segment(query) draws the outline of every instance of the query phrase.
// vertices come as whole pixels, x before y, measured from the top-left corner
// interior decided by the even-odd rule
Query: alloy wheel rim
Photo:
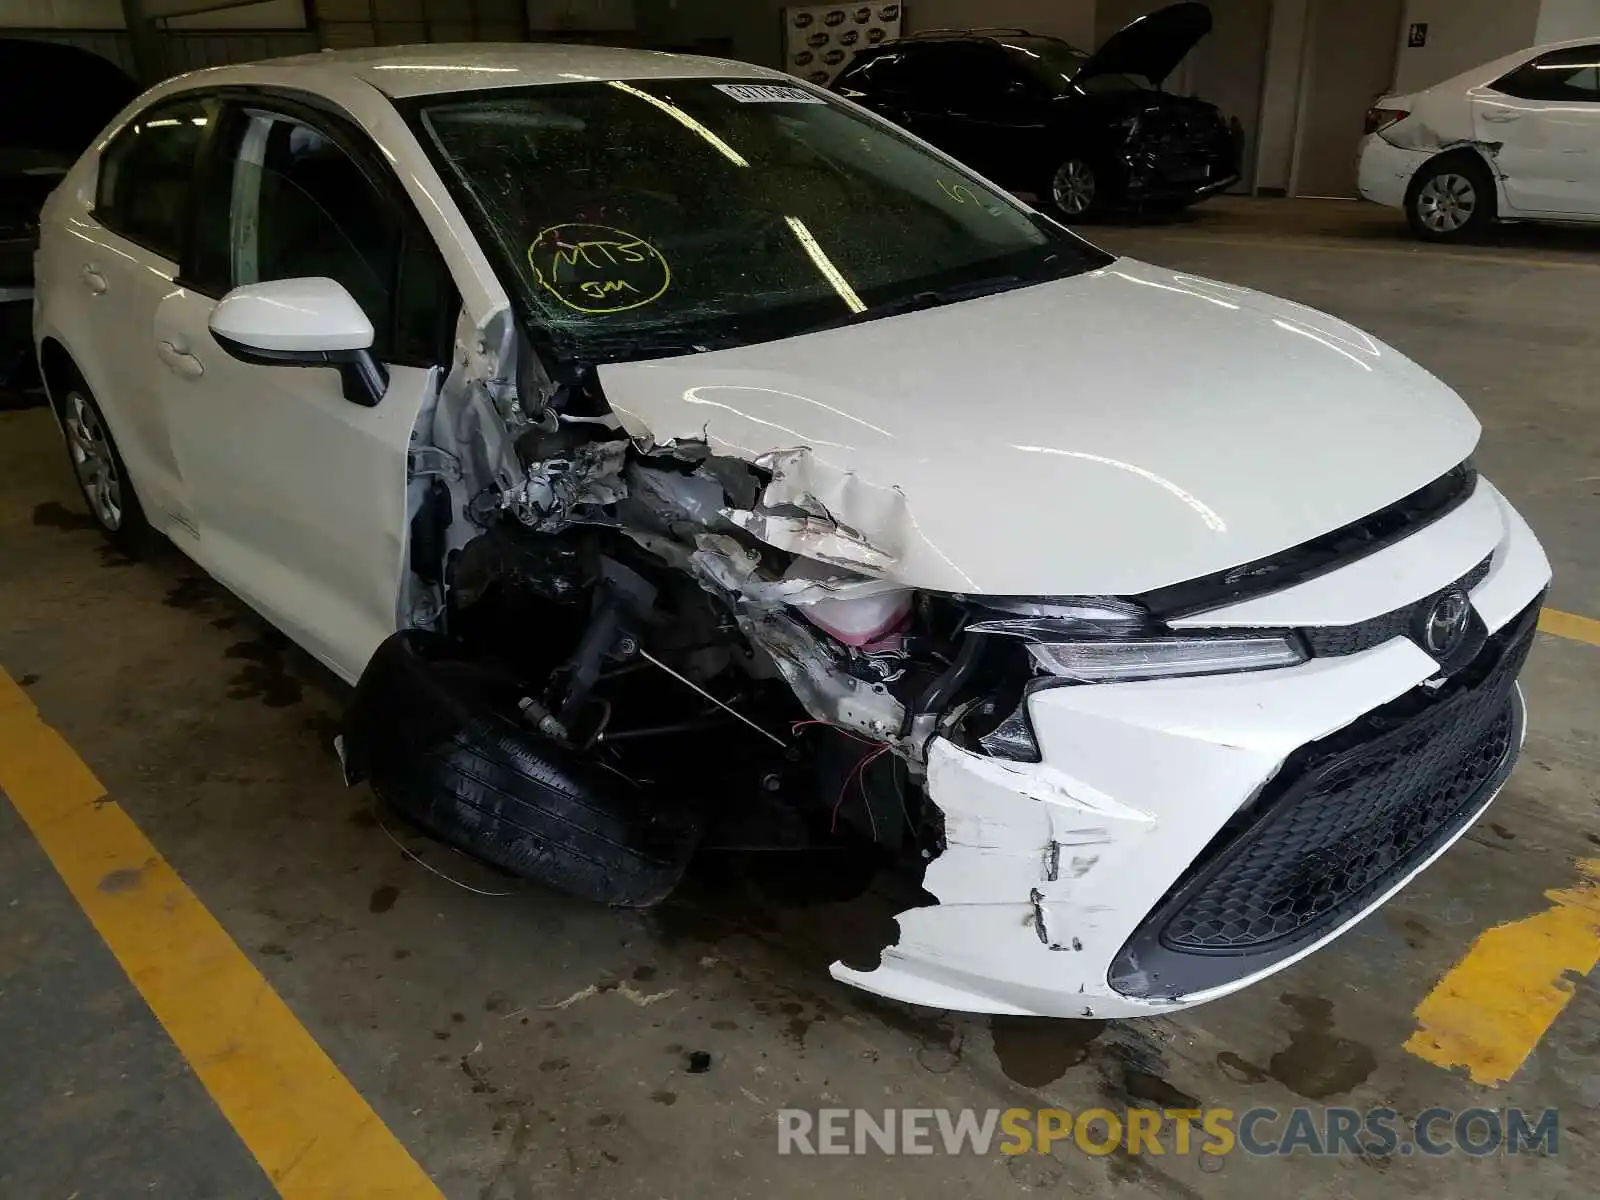
[[[1095,196],[1096,184],[1094,175],[1088,165],[1078,160],[1069,160],[1058,168],[1052,180],[1052,198],[1061,210],[1070,215],[1081,215],[1091,207]]]
[[[97,413],[81,393],[71,392],[67,397],[65,426],[70,454],[75,472],[94,516],[104,528],[113,533],[120,528],[122,513],[120,479],[112,452]]]
[[[1425,227],[1434,232],[1451,233],[1458,231],[1471,220],[1477,205],[1476,190],[1471,180],[1460,174],[1445,172],[1430,179],[1419,191],[1417,203],[1419,217]]]

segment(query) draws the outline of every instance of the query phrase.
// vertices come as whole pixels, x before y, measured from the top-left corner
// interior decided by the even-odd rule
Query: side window
[[[383,196],[361,168],[326,132],[293,118],[252,110],[240,115],[230,138],[231,149],[204,182],[197,220],[196,281],[221,291],[249,283],[313,276],[330,277],[344,286],[366,313],[375,329],[374,353],[389,361],[428,363],[437,361],[446,323],[454,320],[454,289],[436,247],[419,220],[406,221],[402,210]]]
[[[950,57],[946,67],[956,78],[960,89],[975,100],[990,101],[1004,99],[1022,76],[1011,61],[998,47],[986,43],[968,42],[951,44],[947,49]]]
[[[1584,46],[1553,51],[1538,57],[1503,77],[1491,86],[1494,90],[1513,97],[1540,101],[1578,103],[1600,103],[1600,46]]]
[[[95,218],[109,229],[175,262],[181,259],[196,155],[207,126],[216,112],[215,102],[202,97],[159,103],[127,125],[102,154],[98,173]]]

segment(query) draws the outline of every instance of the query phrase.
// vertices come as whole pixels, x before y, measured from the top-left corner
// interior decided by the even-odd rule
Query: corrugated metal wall
[[[261,32],[194,33],[169,31],[161,34],[158,41],[163,57],[163,75],[171,75],[209,66],[310,52],[318,49],[316,35],[310,31],[273,30]],[[115,63],[131,75],[136,75],[131,39],[125,31],[3,29],[0,36],[48,41],[72,45],[96,54]]]
[[[155,39],[162,52],[164,74],[175,74],[203,67],[313,51],[321,47],[336,48],[430,42],[523,41],[531,36],[614,32],[630,34],[634,25],[633,0],[384,0],[311,0],[307,7],[314,27],[303,30],[233,30],[198,31],[160,30]],[[134,74],[132,42],[123,29],[0,29],[0,36],[32,38],[71,44],[101,55]]]

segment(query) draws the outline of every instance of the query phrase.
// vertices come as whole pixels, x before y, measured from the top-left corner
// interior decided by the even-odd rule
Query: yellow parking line
[[[1539,268],[1565,268],[1591,271],[1600,270],[1600,262],[1572,259],[1549,259],[1515,255],[1450,251],[1423,246],[1413,248],[1364,245],[1348,241],[1237,237],[1204,234],[1169,233],[1148,235],[1146,239],[1153,242],[1206,244],[1276,251],[1288,250],[1411,257],[1421,261],[1442,260]]]
[[[107,945],[283,1198],[441,1200],[437,1188],[219,924],[58,733],[45,724],[24,692],[0,670],[0,784]]]
[[[1550,608],[1541,609],[1538,626],[1541,632],[1594,645],[1600,645],[1600,621]]]
[[[1475,1083],[1493,1085],[1510,1080],[1575,993],[1566,973],[1588,974],[1600,958],[1600,858],[1578,863],[1585,878],[1574,888],[1545,893],[1554,906],[1541,913],[1485,931],[1415,1010],[1418,1028],[1404,1045],[1406,1050],[1439,1067],[1465,1067]]]

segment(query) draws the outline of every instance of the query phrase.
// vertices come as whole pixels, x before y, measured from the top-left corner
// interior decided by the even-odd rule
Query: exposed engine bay
[[[960,597],[914,591],[886,577],[895,556],[832,515],[826,503],[805,486],[810,451],[802,446],[744,461],[691,438],[660,443],[629,436],[611,413],[592,370],[561,383],[545,377],[534,352],[509,326],[457,362],[414,436],[410,464],[410,541],[400,625],[448,636],[467,656],[497,663],[518,679],[515,715],[527,733],[641,784],[674,780],[656,793],[659,804],[703,804],[704,797],[685,799],[695,780],[727,782],[729,762],[762,802],[779,804],[833,836],[861,836],[920,865],[941,851],[941,820],[922,789],[929,744],[939,734],[975,749],[1026,719],[1021,701],[1032,670],[1019,642],[964,633],[977,608]],[[697,755],[702,772],[672,772]]]

